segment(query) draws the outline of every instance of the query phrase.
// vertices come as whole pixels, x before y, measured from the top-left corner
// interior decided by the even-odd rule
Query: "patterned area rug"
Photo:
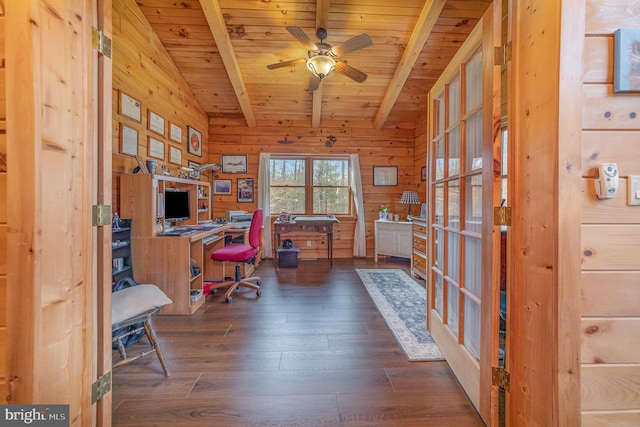
[[[432,337],[426,329],[426,290],[403,271],[399,269],[355,269],[384,319],[409,360],[414,361],[443,360],[444,358]]]

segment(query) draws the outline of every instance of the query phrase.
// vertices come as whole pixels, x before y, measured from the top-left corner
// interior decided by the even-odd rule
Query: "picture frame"
[[[147,168],[145,160],[140,156],[135,156],[135,157],[137,161],[140,172],[144,174],[149,173]]]
[[[170,122],[169,125],[169,139],[173,141],[177,142],[181,144],[182,142],[182,129],[180,126]]]
[[[229,179],[215,179],[213,183],[214,190],[213,192],[214,194],[227,195],[231,195],[232,193],[231,186],[232,188],[232,181]]]
[[[221,173],[247,173],[248,171],[247,163],[248,155],[240,155],[222,154],[221,157]]]
[[[638,57],[640,50],[640,29],[617,29],[614,33],[614,59],[613,63],[614,77],[614,93],[625,93],[640,92],[640,63],[633,59]]]
[[[199,171],[194,170],[188,173],[190,178],[200,180],[201,176],[201,172]],[[200,166],[200,164],[196,162],[192,161],[188,161],[188,167],[190,168],[194,168],[194,169]]]
[[[373,166],[373,186],[398,186],[398,170],[397,166]]]
[[[118,108],[118,113],[123,116],[135,121],[141,124],[141,102],[121,91],[120,92]]]
[[[202,156],[202,133],[194,128],[188,125],[188,133],[187,148],[189,153],[198,156]]]
[[[152,110],[148,109],[148,121],[147,126],[149,130],[163,136],[165,135],[165,119],[159,115],[153,112]]]
[[[421,181],[426,181],[426,166],[422,166],[421,169]]]
[[[254,178],[237,178],[237,202],[241,203],[252,202],[254,201]]]
[[[123,124],[120,124],[120,153],[135,156],[139,155],[138,154],[138,131],[134,129]]]
[[[180,148],[170,145],[169,146],[169,162],[175,164],[182,165],[182,151]]]
[[[166,159],[165,158],[165,146],[164,142],[150,136],[148,138],[148,156],[162,160]]]

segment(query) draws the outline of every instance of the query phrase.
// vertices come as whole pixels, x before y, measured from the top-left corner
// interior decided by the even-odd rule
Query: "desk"
[[[333,225],[339,222],[336,218],[322,217],[296,217],[294,221],[288,222],[280,222],[279,220],[274,222],[274,241],[275,261],[278,266],[278,257],[277,248],[280,248],[281,235],[294,232],[309,233],[319,233],[326,234],[328,239],[327,252],[328,258],[332,267],[333,243]]]
[[[231,229],[231,225],[221,225],[214,227],[201,227],[193,226],[196,230],[186,235],[174,236],[132,237],[132,251],[134,276],[140,283],[152,283],[159,287],[174,303],[163,307],[161,314],[184,315],[193,314],[204,302],[204,296],[192,302],[190,290],[203,290],[203,279],[211,277],[221,277],[223,267],[221,263],[217,263],[210,259],[210,252],[224,245],[224,236],[226,231]],[[190,270],[191,260],[195,261],[196,266],[200,268],[200,274],[192,275]]]

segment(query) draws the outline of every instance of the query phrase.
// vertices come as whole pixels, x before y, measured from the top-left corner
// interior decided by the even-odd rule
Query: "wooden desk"
[[[190,290],[203,290],[203,278],[222,277],[223,265],[210,259],[210,252],[224,246],[224,235],[226,230],[230,229],[232,225],[223,225],[210,230],[201,229],[186,235],[176,236],[132,237],[132,251],[134,274],[135,279],[142,283],[152,283],[159,287],[174,303],[163,307],[161,314],[186,315],[193,314],[204,302],[204,296],[196,301],[190,301]],[[191,260],[195,261],[197,267],[201,269],[200,274],[193,276],[190,270]]]
[[[279,220],[274,222],[274,241],[275,261],[278,266],[278,255],[277,248],[280,248],[281,235],[294,232],[307,233],[319,233],[326,234],[328,239],[327,254],[331,267],[332,265],[333,243],[333,225],[339,222],[336,218],[322,217],[296,217],[294,221],[288,222],[280,222]]]

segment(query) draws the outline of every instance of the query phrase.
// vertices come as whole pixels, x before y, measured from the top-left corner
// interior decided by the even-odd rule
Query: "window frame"
[[[287,186],[270,184],[270,189],[291,187],[298,188],[304,188],[305,198],[305,212],[290,212],[295,215],[313,216],[326,215],[322,213],[313,213],[313,192],[315,188],[346,188],[348,192],[347,199],[348,207],[346,213],[335,213],[335,215],[340,217],[353,216],[354,210],[352,191],[349,177],[350,177],[352,165],[349,155],[326,155],[304,154],[271,154],[269,161],[278,160],[305,160],[305,181],[304,186]],[[323,185],[313,186],[313,173],[314,161],[318,160],[338,160],[347,162],[348,170],[348,177],[346,186],[334,185],[329,186]]]

